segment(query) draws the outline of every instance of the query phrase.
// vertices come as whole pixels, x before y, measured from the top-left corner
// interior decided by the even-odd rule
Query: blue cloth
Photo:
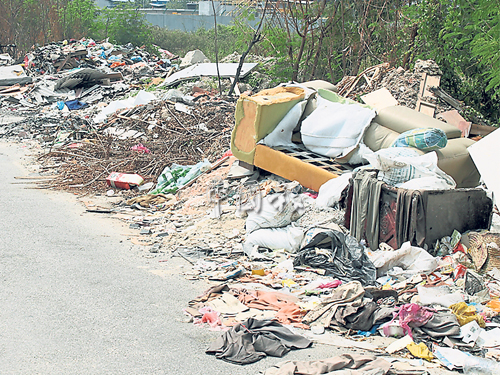
[[[370,331],[358,331],[357,334],[363,336],[368,337],[376,332],[377,330],[381,325],[382,324],[375,324]]]
[[[77,99],[76,99],[74,100],[73,100],[65,102],[65,104],[68,108],[70,110],[77,110],[85,107],[89,105],[88,104],[84,102],[82,102]]]

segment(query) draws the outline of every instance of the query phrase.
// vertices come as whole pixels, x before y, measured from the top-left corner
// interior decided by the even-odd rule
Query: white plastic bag
[[[404,242],[400,249],[393,251],[387,251],[379,250],[368,254],[370,259],[377,269],[377,277],[386,275],[388,271],[395,267],[399,267],[408,272],[407,274],[433,272],[438,266],[438,259],[429,254],[426,250],[418,247],[411,246],[410,242]]]
[[[417,289],[420,300],[420,304],[425,305],[437,304],[448,308],[452,305],[461,302],[465,302],[461,294],[457,292],[453,293],[448,286],[427,287],[419,285],[418,284]]]
[[[246,221],[246,230],[248,234],[258,229],[269,228],[279,228],[287,226],[301,217],[304,212],[304,206],[301,195],[289,193],[280,193],[278,194],[271,194],[262,199],[260,210],[253,210],[248,212],[248,217]]]
[[[398,147],[379,150],[372,155],[365,156],[372,166],[380,171],[379,178],[388,184],[397,187],[403,187],[402,185],[412,180],[426,178],[430,177],[441,180],[439,186],[446,186],[451,189],[457,187],[453,178],[438,168],[437,164],[438,158],[436,152],[430,152],[420,156],[414,149]],[[415,187],[419,182],[405,185]],[[426,180],[420,182],[424,184]]]

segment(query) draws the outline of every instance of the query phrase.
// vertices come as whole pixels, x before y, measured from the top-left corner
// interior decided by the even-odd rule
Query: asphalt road
[[[87,213],[71,194],[26,188],[33,185],[19,184],[14,176],[26,176],[28,172],[22,164],[17,146],[0,142],[0,375],[23,374],[256,374],[277,362],[290,359],[317,359],[324,358],[346,351],[329,346],[323,346],[292,352],[283,358],[268,358],[248,366],[232,365],[205,354],[205,350],[218,334],[182,321],[184,317],[182,311],[188,301],[200,293],[204,286],[196,285],[173,272],[159,269],[158,259],[144,259],[133,252],[123,232],[124,228],[112,219]]]

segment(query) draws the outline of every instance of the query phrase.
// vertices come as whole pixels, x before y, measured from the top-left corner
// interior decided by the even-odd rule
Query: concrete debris
[[[206,57],[202,51],[198,50],[192,50],[194,51],[189,51],[181,61],[180,64],[180,68],[186,68],[192,65],[199,63],[210,63],[210,60]]]

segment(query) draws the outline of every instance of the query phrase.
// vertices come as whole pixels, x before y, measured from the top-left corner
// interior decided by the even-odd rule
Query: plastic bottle
[[[500,363],[495,361],[475,356],[470,356],[472,357],[468,358],[464,364],[463,370],[464,374],[471,375],[495,375],[500,374]]]

